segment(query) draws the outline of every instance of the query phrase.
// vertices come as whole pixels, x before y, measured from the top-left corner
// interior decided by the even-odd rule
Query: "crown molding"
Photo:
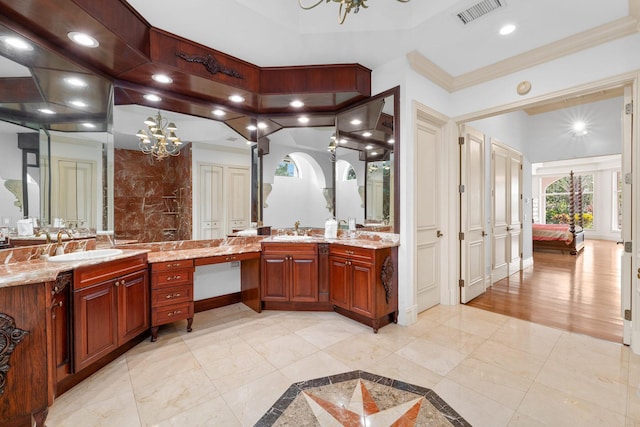
[[[624,96],[624,88],[621,86],[585,94],[544,103],[537,104],[523,109],[529,115],[535,115],[549,112],[561,109],[578,106],[579,105],[601,101]]]
[[[470,87],[526,69],[614,40],[634,34],[640,30],[639,22],[640,18],[631,15],[557,41],[475,70],[454,77],[428,59],[418,51],[412,51],[407,54],[408,61],[412,69],[435,83],[450,93]],[[640,0],[629,0],[630,13],[640,15]]]

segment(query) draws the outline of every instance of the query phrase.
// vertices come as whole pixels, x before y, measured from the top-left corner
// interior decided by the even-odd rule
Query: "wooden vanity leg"
[[[36,427],[45,427],[45,421],[47,417],[49,408],[47,406],[47,408],[32,414],[35,424]]]
[[[155,342],[157,339],[157,337],[159,326],[155,326],[151,328],[151,342]]]
[[[193,317],[187,319],[188,323],[187,324],[187,332],[191,332],[192,330]]]

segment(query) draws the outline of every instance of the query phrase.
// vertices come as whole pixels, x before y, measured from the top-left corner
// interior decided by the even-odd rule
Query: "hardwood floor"
[[[497,282],[482,295],[471,301],[467,305],[549,326],[615,342],[621,343],[623,330],[620,308],[620,258],[623,249],[614,242],[599,240],[586,240],[584,251],[577,256],[556,252],[534,252],[534,266],[517,273]]]

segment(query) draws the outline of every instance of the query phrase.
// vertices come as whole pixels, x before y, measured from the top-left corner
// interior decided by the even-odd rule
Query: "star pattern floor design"
[[[373,427],[448,426],[469,426],[469,424],[431,390],[362,371],[353,371],[346,373],[293,384],[257,423],[256,427],[314,426],[325,427],[341,426],[348,427],[368,426]]]

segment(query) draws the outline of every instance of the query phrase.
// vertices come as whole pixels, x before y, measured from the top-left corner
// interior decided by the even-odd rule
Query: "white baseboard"
[[[418,309],[417,305],[413,305],[408,307],[403,311],[399,311],[398,316],[398,324],[403,326],[407,326],[417,322],[417,309]]]
[[[525,269],[533,266],[534,264],[533,256],[528,258],[524,259],[521,260],[521,269]]]

